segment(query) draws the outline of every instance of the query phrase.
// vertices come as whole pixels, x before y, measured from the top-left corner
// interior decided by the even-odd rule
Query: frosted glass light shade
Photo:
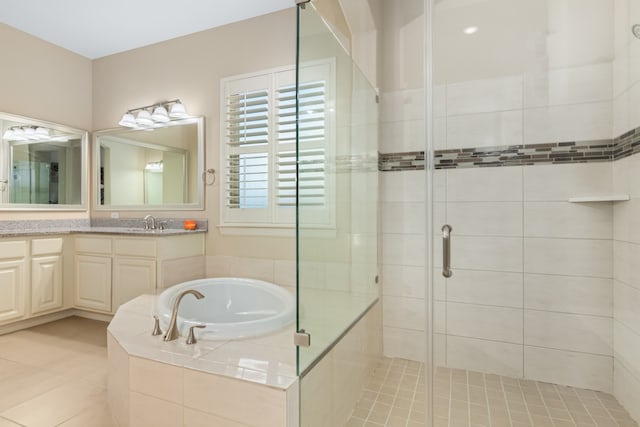
[[[154,122],[151,117],[151,114],[146,110],[142,110],[138,112],[136,119],[137,124],[145,126],[150,126],[154,124]]]
[[[163,106],[157,106],[154,110],[152,116],[151,114],[151,119],[156,122],[163,123],[170,121],[170,119],[167,111],[165,107]]]
[[[123,116],[119,123],[120,126],[129,127],[136,127],[137,125],[136,119],[133,114],[132,114],[128,112],[123,115]]]
[[[33,139],[31,140],[38,139],[38,137],[34,128],[32,127],[26,127],[28,128],[24,129],[24,133],[28,140],[29,139]]]
[[[41,139],[44,139],[49,138],[50,134],[50,133],[49,129],[42,127],[37,127],[35,130],[35,135]]]
[[[15,140],[23,141],[27,140],[25,133],[25,131],[21,128],[18,127],[18,128],[13,129],[13,134],[12,139]]]
[[[185,118],[189,117],[183,104],[179,102],[175,102],[171,107],[170,112],[169,114],[171,118]]]

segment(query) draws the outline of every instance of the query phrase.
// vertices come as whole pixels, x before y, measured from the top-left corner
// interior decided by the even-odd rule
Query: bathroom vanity
[[[0,232],[0,333],[19,329],[74,314],[109,319],[121,304],[145,293],[151,293],[183,281],[204,277],[204,230],[190,231],[171,229],[156,232],[116,227],[71,227],[64,229],[47,229],[6,231]]]
[[[94,234],[79,234],[74,237],[74,259],[75,285],[74,304],[78,308],[108,313],[114,313],[120,305],[144,293],[151,293],[183,281],[185,277],[199,278],[204,276],[204,266],[202,257],[204,253],[203,234],[186,234],[158,237],[141,237],[121,235],[113,236],[98,236]]]

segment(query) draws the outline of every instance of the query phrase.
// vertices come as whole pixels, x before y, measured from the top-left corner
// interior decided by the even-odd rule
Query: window
[[[295,72],[293,68],[288,68],[224,79],[221,83],[223,99],[221,124],[222,132],[223,185],[221,195],[222,225],[236,225],[272,227],[293,226],[295,222],[296,190],[296,105]],[[308,65],[301,70],[300,96],[299,164],[299,204],[304,207],[304,224],[322,227],[333,227],[335,220],[333,212],[334,198],[334,185],[326,163],[334,157],[334,109],[329,107],[334,104],[335,94],[333,79],[335,64],[325,61]]]

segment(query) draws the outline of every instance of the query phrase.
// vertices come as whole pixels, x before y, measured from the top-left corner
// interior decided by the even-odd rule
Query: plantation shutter
[[[299,200],[300,206],[325,206],[325,145],[326,141],[325,134],[326,129],[325,120],[325,82],[321,81],[300,83],[299,100],[300,115],[299,122]],[[295,151],[296,99],[295,85],[281,87],[278,92],[278,164],[277,203],[280,207],[295,206],[295,196],[296,186],[295,177],[296,155]]]
[[[273,224],[291,226],[295,224],[296,188],[298,183],[300,205],[305,208],[305,213],[314,212],[304,218],[321,226],[330,226],[333,216],[328,211],[333,197],[332,181],[327,173],[326,163],[333,150],[334,139],[332,121],[333,113],[328,113],[327,104],[333,98],[331,77],[335,72],[335,64],[326,62],[310,67],[312,71],[300,85],[299,98],[300,115],[299,120],[299,158],[296,162],[296,100],[295,71],[291,69],[223,80],[224,103],[223,108],[224,129],[223,138],[225,142],[223,156],[225,169],[222,202],[222,223],[249,223],[253,226]],[[298,181],[296,184],[296,163],[299,169]]]

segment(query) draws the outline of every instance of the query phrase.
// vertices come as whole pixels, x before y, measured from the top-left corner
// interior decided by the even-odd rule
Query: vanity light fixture
[[[180,99],[175,99],[128,110],[122,117],[118,124],[121,126],[135,128],[148,128],[160,123],[166,123],[176,119],[182,119],[190,117]]]
[[[35,140],[33,141],[51,140],[51,130],[47,128],[40,126],[13,126],[6,130],[3,136],[3,140],[16,141],[20,141]]]
[[[162,172],[163,170],[163,161],[161,160],[162,161],[152,162],[148,162],[145,167],[145,170],[152,172]]]

